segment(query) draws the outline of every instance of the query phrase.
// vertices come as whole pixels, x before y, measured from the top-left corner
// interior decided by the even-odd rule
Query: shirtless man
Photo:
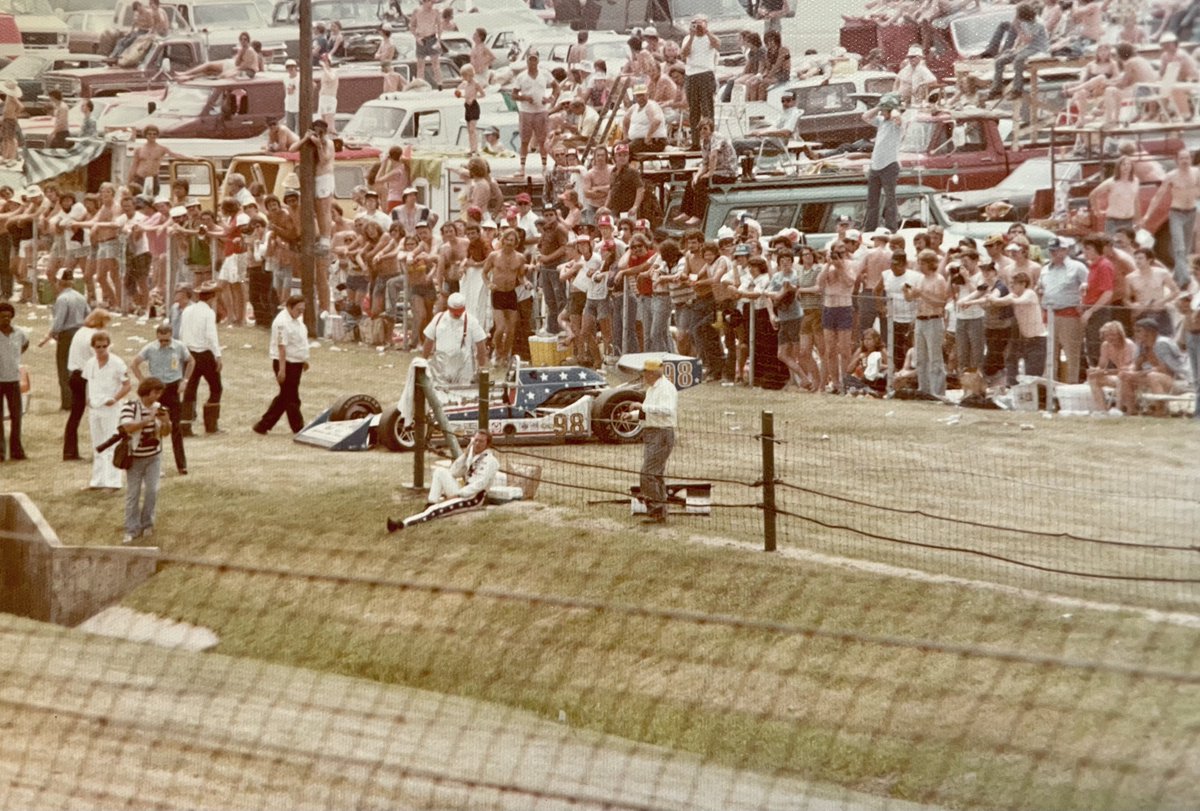
[[[337,69],[332,66],[329,55],[324,53],[321,58],[321,66],[320,87],[318,98],[317,112],[330,132],[334,132],[334,120],[337,109],[337,102],[339,79]]]
[[[890,231],[885,228],[880,228],[870,235],[871,247],[865,250],[855,263],[860,267],[856,284],[856,306],[858,318],[857,328],[854,334],[854,340],[858,340],[864,330],[874,328],[875,319],[880,319],[880,333],[886,335],[886,313],[882,296],[883,287],[882,283],[883,273],[891,267],[892,251],[889,245]]]
[[[410,31],[416,42],[416,52],[417,60],[415,78],[426,79],[426,62],[431,61],[435,88],[440,87],[441,83],[440,56],[441,52],[440,36],[443,28],[443,19],[441,13],[435,8],[433,0],[423,0],[410,17]]]
[[[110,307],[115,307],[120,304],[116,294],[119,288],[118,267],[119,244],[117,239],[119,228],[115,223],[115,219],[120,210],[116,195],[116,190],[112,183],[105,182],[99,187],[100,205],[93,219],[77,223],[79,227],[90,228],[91,245],[95,248],[97,278],[101,288],[104,303]]]
[[[1153,318],[1159,325],[1160,334],[1172,335],[1172,322],[1167,310],[1169,304],[1178,296],[1180,291],[1169,271],[1156,262],[1153,250],[1138,248],[1134,252],[1135,271],[1126,277],[1132,310],[1131,319],[1135,322],[1144,318]]]
[[[514,229],[505,229],[500,240],[500,250],[491,252],[484,262],[483,271],[484,278],[491,291],[491,300],[496,329],[495,334],[495,354],[497,366],[507,367],[511,357],[519,313],[517,290],[525,281],[525,256],[516,249],[521,239]]]
[[[1120,110],[1122,102],[1131,100],[1136,96],[1138,84],[1156,83],[1159,79],[1158,73],[1150,62],[1144,57],[1136,54],[1134,46],[1126,41],[1117,46],[1117,56],[1122,66],[1121,72],[1116,79],[1109,83],[1104,92],[1105,124],[1116,125],[1119,121]]]
[[[374,60],[383,64],[388,64],[397,58],[397,49],[391,38],[392,28],[390,24],[384,23],[379,30],[381,39],[374,55]]]
[[[242,74],[252,77],[265,69],[265,61],[260,52],[253,47],[249,34],[243,31],[239,36],[239,46],[231,60],[218,60],[206,62],[176,75],[178,82],[199,77],[222,78],[235,78]]]
[[[403,77],[398,73],[394,71],[390,63],[381,63],[382,81],[382,87],[381,94],[403,90],[406,84]]]
[[[1145,212],[1154,211],[1165,194],[1170,193],[1170,209],[1168,219],[1174,265],[1173,272],[1176,283],[1181,287],[1187,285],[1190,277],[1188,259],[1193,250],[1197,200],[1200,196],[1200,172],[1194,167],[1191,153],[1185,148],[1179,150],[1176,156],[1177,168],[1168,173],[1138,222],[1138,227],[1144,227]]]
[[[315,188],[314,193],[318,227],[320,252],[326,252],[330,249],[332,229],[332,209],[334,189],[334,145],[328,137],[328,126],[322,118],[312,122],[310,130],[297,145],[298,149],[309,143],[315,150]]]
[[[1159,40],[1162,51],[1159,61],[1164,83],[1171,64],[1178,63],[1175,82],[1195,83],[1200,77],[1195,59],[1185,50],[1180,50],[1176,34],[1166,33]],[[1190,89],[1185,87],[1175,87],[1171,94],[1171,102],[1176,116],[1184,120],[1191,119]]]
[[[162,162],[168,157],[186,160],[188,156],[178,153],[157,142],[159,131],[155,125],[149,125],[143,132],[145,142],[134,150],[126,183],[138,185],[146,195],[153,195],[158,189],[158,177]]]
[[[0,160],[14,164],[18,159],[19,137],[20,133],[18,120],[24,112],[25,108],[20,100],[21,92],[19,85],[11,80],[0,87],[0,95],[3,99],[2,117],[0,117]]]
[[[300,140],[298,136],[287,127],[276,120],[268,121],[266,152],[292,152],[296,150]]]
[[[446,221],[441,228],[442,243],[437,252],[437,277],[440,283],[439,300],[460,290],[460,283],[463,275],[469,242],[465,236],[459,237],[454,222]]]

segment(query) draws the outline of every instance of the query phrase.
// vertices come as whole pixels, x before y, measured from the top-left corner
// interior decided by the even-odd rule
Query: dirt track
[[[815,788],[800,782],[701,765],[696,758],[571,728],[490,704],[210,654],[182,653],[92,636],[0,615],[0,648],[10,653],[0,676],[3,736],[0,740],[0,808],[472,808],[759,809],[910,808],[876,798]]]

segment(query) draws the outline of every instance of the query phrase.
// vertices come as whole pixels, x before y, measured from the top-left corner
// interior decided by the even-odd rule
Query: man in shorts
[[[326,253],[330,247],[331,239],[333,194],[335,189],[334,176],[334,145],[328,137],[328,125],[322,118],[312,122],[310,129],[297,146],[302,149],[307,144],[311,144],[315,151],[314,193],[319,237],[319,250]]]
[[[547,101],[550,97],[550,86],[553,81],[548,73],[539,71],[539,57],[537,51],[531,50],[526,58],[526,71],[517,76],[516,87],[512,96],[518,107],[520,134],[520,174],[524,175],[527,155],[532,147],[536,147],[541,159],[543,170],[543,177],[546,173],[547,163],[546,139],[549,115]]]
[[[506,368],[513,352],[513,344],[519,316],[519,304],[517,290],[525,281],[525,255],[517,250],[521,238],[514,229],[506,229],[500,238],[500,250],[491,252],[485,260],[482,272],[491,292],[491,300],[495,324],[495,352],[497,364]]]
[[[441,52],[440,38],[442,31],[442,15],[434,6],[434,0],[423,0],[410,18],[410,30],[416,42],[416,67],[415,78],[424,80],[426,76],[426,62],[431,61],[434,89],[441,86],[440,56]]]
[[[321,66],[320,87],[318,95],[317,113],[329,131],[333,131],[335,115],[337,111],[338,99],[339,75],[337,69],[333,67],[328,53],[321,56]]]

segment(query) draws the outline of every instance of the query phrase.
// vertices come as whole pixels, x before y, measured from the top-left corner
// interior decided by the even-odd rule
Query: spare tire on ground
[[[378,400],[370,395],[362,394],[351,394],[339,398],[334,402],[330,416],[330,421],[341,421],[359,419],[381,413],[382,408]]]

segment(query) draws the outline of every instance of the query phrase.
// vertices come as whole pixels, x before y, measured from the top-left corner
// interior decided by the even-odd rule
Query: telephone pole
[[[301,288],[306,304],[304,319],[311,339],[317,336],[317,305],[315,286],[316,236],[314,226],[316,218],[315,209],[315,172],[316,150],[311,144],[304,144],[300,151],[299,177],[300,183],[300,225],[301,233],[300,268]],[[312,13],[311,0],[298,0],[299,26],[298,66],[300,79],[298,128],[302,135],[310,131],[313,111],[312,28]]]

